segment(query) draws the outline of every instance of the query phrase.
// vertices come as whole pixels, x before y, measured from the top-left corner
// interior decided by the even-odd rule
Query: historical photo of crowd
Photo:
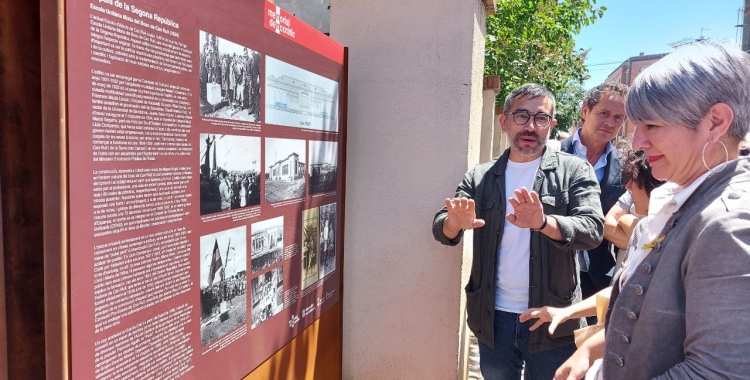
[[[283,310],[283,266],[279,266],[251,280],[252,318],[252,322],[251,329],[255,329],[259,325]]]
[[[339,95],[338,82],[266,55],[265,76],[265,123],[291,127],[338,132],[338,99]]]
[[[283,227],[284,217],[280,216],[275,218],[255,223],[251,225],[251,263],[252,273],[256,273],[281,261],[283,256],[283,251],[284,247],[283,240]]]
[[[201,345],[204,346],[225,335],[232,330],[246,322],[247,303],[246,294],[247,277],[246,266],[246,226],[239,227],[200,237],[200,307]]]
[[[206,134],[202,133],[200,137],[200,214],[203,215],[246,207],[260,204],[260,170],[261,142],[260,137]]]
[[[308,194],[314,194],[335,191],[337,184],[337,162],[338,154],[336,141],[315,141],[311,140],[309,143],[309,154],[308,161],[309,179]]]
[[[200,112],[201,116],[258,122],[261,120],[260,100],[261,96],[261,54],[256,51],[200,30],[199,42],[201,46],[199,67],[200,85]]]
[[[302,279],[302,289],[306,288],[319,280],[319,262],[318,253],[320,241],[319,224],[319,211],[318,207],[302,211],[302,245],[301,249]]]
[[[320,279],[334,271],[336,266],[336,247],[335,243],[336,223],[336,203],[320,206],[319,216],[320,222],[320,260],[319,267]]]
[[[265,175],[265,199],[266,203],[272,203],[295,198],[303,197],[305,192],[305,164],[302,160],[306,158],[306,141],[302,140],[269,138],[265,138],[265,161],[267,165]]]

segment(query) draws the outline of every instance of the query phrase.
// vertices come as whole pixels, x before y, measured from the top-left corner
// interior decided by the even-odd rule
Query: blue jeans
[[[577,349],[573,343],[550,350],[530,353],[528,347],[530,322],[520,323],[518,314],[496,310],[494,320],[494,350],[479,341],[480,365],[481,372],[485,380],[519,380],[521,376],[521,371],[525,362],[525,379],[532,380],[552,380],[555,372]]]

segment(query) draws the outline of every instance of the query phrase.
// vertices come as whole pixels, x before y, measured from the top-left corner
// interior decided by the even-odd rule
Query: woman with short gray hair
[[[708,43],[697,43],[676,51],[648,68],[637,77],[626,98],[626,115],[636,126],[632,148],[644,151],[651,165],[653,177],[668,182],[653,191],[641,239],[629,243],[627,263],[615,279],[604,333],[591,338],[558,370],[555,379],[580,379],[596,358],[604,359],[598,376],[607,380],[628,379],[750,379],[750,301],[750,158],[738,158],[739,144],[750,126],[750,56],[736,48]]]

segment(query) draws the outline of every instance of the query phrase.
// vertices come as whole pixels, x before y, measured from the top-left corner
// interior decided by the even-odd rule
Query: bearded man
[[[545,148],[549,132],[555,125],[555,100],[550,91],[536,84],[526,84],[513,90],[506,99],[500,125],[511,141],[511,145],[500,157],[475,167],[466,173],[454,196],[445,200],[445,205],[433,218],[433,234],[436,240],[447,245],[458,245],[465,230],[474,229],[472,270],[466,288],[468,325],[479,339],[480,369],[485,379],[519,379],[523,366],[531,378],[553,378],[555,371],[575,350],[573,331],[585,325],[584,319],[572,319],[562,324],[550,336],[546,325],[531,331],[529,322],[519,322],[519,315],[531,307],[551,306],[565,307],[582,299],[575,251],[591,249],[599,245],[603,234],[603,216],[599,199],[600,191],[593,168],[584,160],[574,155]]]

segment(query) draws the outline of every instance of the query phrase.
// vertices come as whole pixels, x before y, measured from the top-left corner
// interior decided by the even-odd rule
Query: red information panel
[[[238,379],[248,374],[340,299],[341,267],[340,227],[343,145],[342,103],[344,47],[272,4],[261,1],[199,1],[91,0],[67,3],[67,80],[70,204],[71,364],[73,379],[143,379],[147,378]]]

